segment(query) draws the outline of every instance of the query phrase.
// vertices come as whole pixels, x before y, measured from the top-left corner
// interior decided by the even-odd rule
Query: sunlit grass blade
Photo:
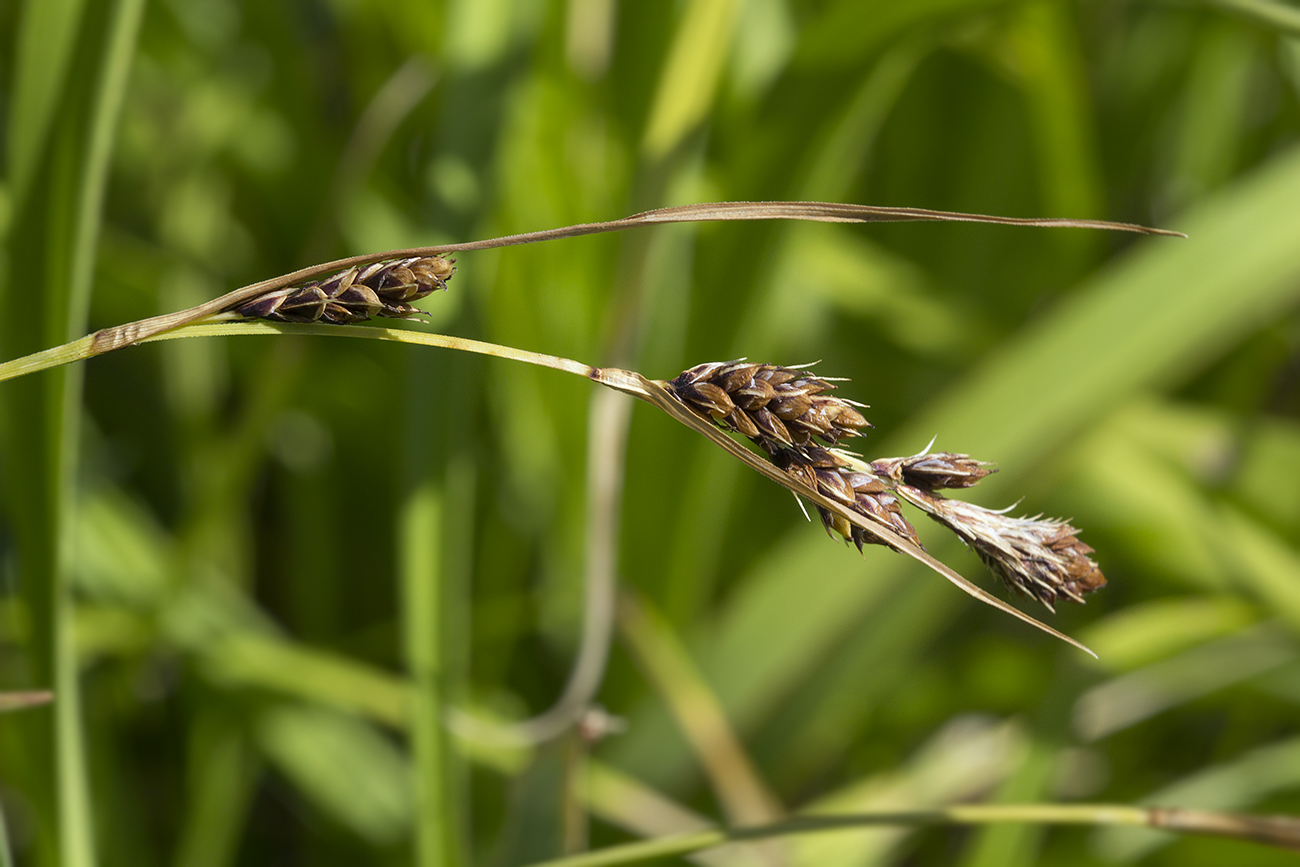
[[[412,713],[410,691],[405,683],[348,659],[319,649],[308,648],[281,638],[232,629],[226,636],[205,643],[200,656],[201,671],[215,682],[237,688],[266,690],[287,695],[344,712],[360,714],[394,728],[409,725]]]
[[[717,91],[724,63],[728,56],[741,4],[735,0],[690,0],[681,16],[658,86],[646,128],[643,149],[651,159],[660,159],[675,147],[707,113]]]
[[[177,867],[229,867],[236,862],[249,809],[252,805],[262,766],[253,754],[247,734],[238,727],[223,709],[209,709],[190,725],[190,778],[184,822],[179,830],[174,863]]]
[[[52,0],[52,2],[29,2],[22,4],[21,24],[15,50],[16,57],[11,120],[7,126],[9,159],[8,180],[14,184],[13,197],[20,202],[24,200],[35,177],[37,166],[46,145],[72,61],[72,54],[82,16],[83,0]]]
[[[3,810],[0,810],[0,867],[11,867],[14,863],[12,852],[10,846],[7,824]]]
[[[32,315],[5,328],[5,347],[29,346],[51,339],[68,339],[85,330],[109,159],[143,7],[138,0],[95,6],[84,20],[74,4],[28,4],[23,67],[17,71],[20,92],[30,96],[21,109],[26,116],[14,119],[19,176],[11,178],[24,214],[8,240],[23,255],[10,255],[6,289],[11,310],[17,286],[40,300],[28,306]],[[47,799],[35,791],[42,841],[59,840],[37,857],[79,867],[96,863],[80,695],[79,670],[72,633],[74,611],[67,569],[80,432],[81,371],[69,368],[5,395],[6,450],[13,453],[9,476],[11,504],[23,503],[15,520],[24,588],[33,625],[32,658],[37,678],[51,684],[60,698],[53,708],[53,741],[57,760],[49,762],[49,781],[56,790],[57,810],[47,810]],[[53,123],[52,146],[42,147],[46,122]],[[81,46],[69,55],[66,50],[79,38]]]
[[[287,775],[313,804],[361,838],[379,845],[394,845],[411,831],[414,813],[410,764],[393,743],[370,725],[355,718],[328,710],[285,703],[262,712],[256,723],[255,740],[268,759]]]
[[[1260,625],[1238,631],[1227,637],[1195,647],[1181,654],[1120,676],[1090,689],[1079,698],[1074,709],[1074,728],[1083,741],[1095,741],[1147,720],[1159,714],[1296,660],[1298,656],[1293,644],[1281,630],[1269,625]]]

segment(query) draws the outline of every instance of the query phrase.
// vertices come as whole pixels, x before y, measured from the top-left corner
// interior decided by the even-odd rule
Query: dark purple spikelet
[[[324,280],[278,290],[239,304],[231,310],[244,318],[297,323],[323,322],[341,324],[366,320],[373,317],[404,318],[422,312],[409,303],[446,288],[446,282],[455,273],[454,260],[435,256],[402,259],[349,268]]]
[[[945,452],[927,452],[908,457],[875,460],[871,464],[872,471],[899,483],[907,484],[929,491],[970,487],[997,470],[989,464],[975,459],[968,455]]]

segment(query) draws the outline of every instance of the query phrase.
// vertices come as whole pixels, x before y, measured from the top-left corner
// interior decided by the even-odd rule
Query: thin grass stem
[[[1059,825],[1124,826],[1156,828],[1186,833],[1237,838],[1290,849],[1300,849],[1300,818],[1247,816],[1170,808],[1151,808],[1101,804],[1056,805],[1050,804],[999,804],[995,805],[964,805],[936,809],[880,812],[838,816],[808,816],[757,827],[697,831],[612,847],[578,855],[535,863],[532,867],[608,867],[688,854],[728,843],[879,826],[982,825],[1012,823]]]
[[[381,326],[331,325],[318,324],[289,325],[255,322],[194,324],[142,340],[219,335],[292,333],[358,337],[454,349],[530,363],[583,376],[602,385],[641,398],[707,438],[756,471],[815,504],[870,532],[879,542],[926,565],[971,596],[1096,657],[1094,653],[1084,645],[983,590],[880,521],[846,507],[740,445],[713,424],[679,401],[664,383],[648,379],[637,372],[611,368],[596,368],[570,359],[446,335]]]
[[[92,867],[97,863],[92,802],[81,705],[80,670],[74,635],[75,608],[69,571],[75,528],[76,481],[81,433],[82,370],[73,368],[53,384],[60,405],[53,428],[58,438],[52,466],[55,483],[54,544],[52,587],[54,626],[54,688],[60,699],[54,706],[61,846],[64,863],[76,867]],[[103,38],[103,56],[94,84],[88,136],[85,141],[72,226],[65,320],[59,330],[69,335],[83,331],[88,316],[109,162],[144,7],[144,0],[117,0],[109,14]]]
[[[591,401],[587,476],[586,543],[584,574],[584,629],[576,658],[561,695],[550,708],[533,717],[508,726],[486,721],[459,709],[451,709],[448,721],[455,735],[478,743],[524,747],[554,739],[572,728],[592,706],[606,670],[615,621],[617,540],[627,428],[630,417],[630,401],[608,392],[599,392]]]

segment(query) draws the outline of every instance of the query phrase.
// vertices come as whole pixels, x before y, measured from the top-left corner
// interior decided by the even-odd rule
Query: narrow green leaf
[[[704,767],[717,798],[731,821],[738,824],[751,824],[775,820],[783,811],[743,747],[714,692],[698,671],[666,622],[644,602],[625,595],[620,604],[620,625],[630,647],[656,689],[671,708],[678,724],[695,750],[697,761]]]
[[[1282,630],[1273,625],[1264,624],[1194,648],[1176,656],[1120,676],[1090,689],[1079,698],[1073,710],[1074,729],[1084,741],[1096,741],[1174,708],[1296,660],[1300,654]]]
[[[998,7],[1009,4],[1010,0],[913,0],[907,4],[876,0],[867,4],[860,0],[838,0],[820,8],[801,34],[794,61],[798,67],[814,68],[849,64],[914,30],[920,30],[926,25],[936,28],[952,20],[979,14]]]
[[[360,714],[394,727],[407,725],[411,714],[408,686],[400,679],[387,673],[325,651],[310,649],[282,639],[258,635],[251,632],[237,632],[205,644],[202,655],[204,673],[215,681],[233,688],[266,690],[342,711]]]
[[[1057,3],[1040,1],[1022,5],[1013,13],[1008,40],[1029,112],[1041,187],[1046,211],[1083,218],[1100,216],[1103,212],[1101,171],[1096,146],[1096,133],[1079,35],[1069,9]],[[1080,237],[1082,243],[1094,242],[1099,239]]]
[[[1260,616],[1255,608],[1234,597],[1206,597],[1197,596],[1165,599],[1127,607],[1092,625],[1083,633],[1090,645],[1096,649],[1102,665],[1112,671],[1132,670],[1211,640],[1221,638],[1250,626]]]
[[[84,17],[80,2],[29,3],[26,9],[15,86],[21,120],[10,124],[14,205],[22,214],[9,233],[4,284],[6,309],[12,310],[20,286],[26,315],[1,328],[0,343],[8,353],[68,339],[70,332],[84,333],[108,161],[143,4],[138,0],[93,6]],[[37,861],[87,867],[96,863],[73,626],[74,610],[68,572],[80,427],[80,372],[68,368],[3,394],[5,477],[23,590],[32,625],[29,657],[34,678],[60,695],[52,713],[53,731],[33,738],[33,770],[40,779],[25,781],[37,806]]]
[[[0,867],[13,867],[14,861],[10,846],[7,825],[4,815],[3,810],[0,810]]]
[[[247,733],[220,709],[209,708],[201,712],[189,728],[188,782],[187,805],[173,863],[177,867],[229,867],[234,864],[241,847],[241,833],[259,781],[260,766],[253,756]]]

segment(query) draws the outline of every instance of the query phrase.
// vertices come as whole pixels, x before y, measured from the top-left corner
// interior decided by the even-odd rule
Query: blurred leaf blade
[[[355,833],[380,843],[392,844],[411,831],[412,818],[410,765],[381,734],[356,719],[325,710],[287,705],[265,713],[257,725],[257,742],[267,756],[328,814]]]
[[[444,495],[432,479],[426,478],[408,494],[399,541],[403,548],[401,564],[405,610],[404,641],[410,684],[408,688],[414,759],[415,825],[417,862],[430,867],[457,863],[452,841],[457,822],[451,802],[448,738],[444,725],[449,680],[446,670],[445,600],[446,596],[441,535]]]
[[[1300,741],[1290,739],[1262,746],[1230,760],[1213,765],[1172,783],[1142,799],[1142,803],[1220,810],[1243,810],[1278,791],[1292,790],[1300,783]],[[1167,832],[1134,828],[1107,828],[1097,830],[1094,838],[1099,852],[1112,861],[1132,862],[1174,841],[1175,837]]]
[[[358,713],[393,727],[406,726],[410,720],[409,686],[397,677],[334,655],[294,645],[288,642],[247,633],[236,633],[211,643],[205,650],[205,672],[208,677],[234,687],[267,690],[347,712]]]
[[[939,445],[957,448],[992,459],[1012,455],[1024,470],[1067,437],[1137,388],[1172,383],[1191,374],[1269,316],[1294,304],[1300,263],[1300,231],[1286,216],[1300,190],[1300,152],[1291,150],[1187,216],[1180,227],[1190,235],[1187,242],[1141,245],[1123,261],[1063,303],[1051,318],[1006,347],[892,437],[899,445],[922,444],[939,431],[960,432],[943,436]],[[1015,474],[1004,472],[988,482],[1000,491]],[[1105,334],[1105,352],[1093,351],[1094,340]],[[1014,408],[1015,425],[1006,425],[1002,418]]]
[[[648,120],[643,147],[651,159],[661,159],[706,115],[718,86],[739,16],[741,0],[690,0],[681,16],[662,74]]]

